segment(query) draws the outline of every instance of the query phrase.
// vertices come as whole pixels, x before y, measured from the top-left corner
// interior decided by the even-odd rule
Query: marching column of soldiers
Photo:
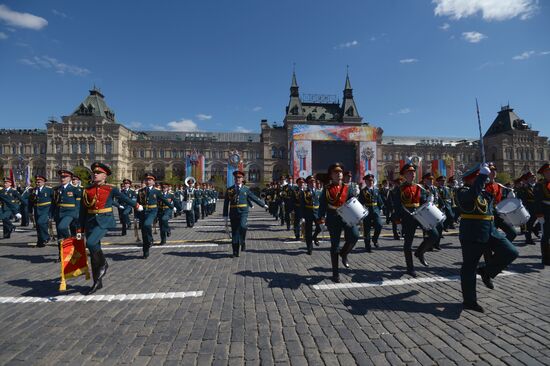
[[[550,265],[550,164],[546,163],[537,172],[541,178],[528,171],[511,184],[504,185],[496,181],[497,167],[492,163],[477,165],[462,175],[462,182],[442,175],[436,178],[430,173],[424,174],[417,185],[416,166],[409,162],[400,169],[400,177],[377,185],[374,174],[366,173],[362,187],[352,181],[352,174],[339,163],[330,166],[326,174],[295,179],[288,175],[267,185],[258,198],[246,185],[243,171],[234,172],[235,184],[225,190],[223,214],[228,232],[230,227],[233,257],[237,257],[245,250],[249,208],[256,204],[266,209],[268,213],[299,240],[304,240],[306,253],[311,256],[314,246],[319,246],[319,235],[325,225],[330,238],[330,256],[333,282],[340,282],[339,261],[349,269],[349,256],[360,237],[360,225],[366,252],[378,248],[384,222],[391,225],[393,240],[402,240],[407,275],[417,277],[413,261],[414,256],[424,267],[429,265],[425,255],[429,252],[440,250],[440,241],[445,232],[459,226],[459,237],[463,254],[461,273],[464,308],[483,312],[477,301],[475,286],[477,273],[487,288],[494,288],[492,280],[518,256],[518,251],[512,243],[518,236],[515,225],[502,216],[496,206],[508,199],[519,199],[530,218],[519,227],[527,245],[535,244],[535,237],[540,240],[541,257],[543,266]],[[148,258],[151,246],[166,244],[171,234],[170,219],[183,214],[188,228],[215,212],[218,193],[212,185],[188,177],[182,185],[171,187],[167,182],[157,183],[154,174],[144,174],[139,190],[134,188],[130,179],[124,179],[119,189],[105,182],[111,171],[107,165],[97,162],[91,165],[91,183],[85,187],[80,186],[80,177],[65,168],[58,171],[58,184],[51,188],[45,176],[36,174],[33,187],[16,187],[12,179],[6,177],[0,191],[0,217],[3,227],[3,238],[8,240],[16,229],[14,222],[20,221],[20,227],[32,224],[36,231],[36,247],[42,248],[51,243],[60,247],[62,239],[85,237],[90,256],[93,284],[88,293],[93,293],[101,288],[108,265],[101,248],[102,238],[116,225],[112,207],[117,208],[123,237],[132,226],[137,239],[143,242],[143,259]],[[433,205],[445,215],[444,220],[425,228],[417,218],[417,211],[426,205]],[[353,200],[357,200],[366,213],[356,225],[351,225],[341,217],[340,209]],[[416,228],[422,229],[422,242],[413,250]],[[160,242],[154,243],[157,224],[160,230]],[[478,263],[483,255],[484,264]],[[344,243],[340,245],[343,231]]]

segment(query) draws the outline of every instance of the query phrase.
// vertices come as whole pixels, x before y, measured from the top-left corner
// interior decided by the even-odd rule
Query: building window
[[[78,152],[78,144],[76,143],[72,143],[71,146],[71,150],[72,154],[77,154]]]
[[[86,143],[81,143],[81,154],[86,154],[86,150],[87,146]]]
[[[34,144],[36,145],[33,145],[33,153],[34,155],[38,155],[39,153],[39,149],[38,145]]]
[[[95,154],[95,144],[93,143],[89,143],[89,151],[90,155],[94,156],[93,155]]]
[[[107,155],[111,155],[112,153],[112,142],[108,141],[110,142],[106,142],[104,146],[105,146],[105,154]]]
[[[251,168],[253,169],[249,169],[249,181],[252,182],[259,182],[260,180],[260,173],[259,169],[255,168]]]
[[[139,157],[141,158],[145,158],[145,151],[142,149],[140,149],[139,152]]]
[[[152,151],[152,156],[153,158],[157,158],[157,151],[158,150],[154,149]]]
[[[160,158],[164,159],[165,157],[165,153],[164,149],[162,149],[158,152],[160,153]]]
[[[57,143],[55,146],[56,152],[57,153],[59,154],[63,152],[62,144],[61,143]]]
[[[545,160],[544,157],[544,150],[540,149],[542,150],[539,150],[539,160]]]

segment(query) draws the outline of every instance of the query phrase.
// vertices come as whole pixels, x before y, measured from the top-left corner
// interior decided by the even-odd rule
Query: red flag
[[[14,188],[16,184],[15,183],[14,175],[13,170],[11,167],[9,170],[9,177],[11,180],[13,184],[13,186]]]
[[[90,276],[87,262],[86,247],[83,239],[79,240],[73,237],[62,240],[61,251],[61,281],[59,289],[61,291],[66,291],[66,279],[77,277],[84,274],[87,280],[90,279]]]

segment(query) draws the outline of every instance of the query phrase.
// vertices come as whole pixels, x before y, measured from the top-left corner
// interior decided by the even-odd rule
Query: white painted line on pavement
[[[437,276],[433,277],[412,278],[393,280],[386,280],[369,283],[348,283],[313,285],[314,290],[350,289],[351,288],[362,288],[375,287],[392,286],[409,285],[423,283],[445,282],[456,281],[460,281],[460,276],[450,276],[448,277]],[[516,275],[519,273],[507,271],[502,271],[499,276]],[[477,277],[480,278],[479,274]]]
[[[121,301],[142,300],[161,299],[171,299],[191,297],[199,297],[203,296],[203,291],[191,291],[187,292],[178,292],[156,293],[129,294],[91,295],[86,296],[82,295],[61,295],[53,297],[0,297],[0,303],[8,304],[15,303],[45,303],[68,302],[75,302],[104,301],[108,302]]]
[[[215,244],[211,243],[213,244],[190,244],[168,245],[155,245],[150,248],[151,249],[161,249],[182,248],[186,248],[209,247],[217,247],[218,245],[219,244]],[[103,247],[102,249],[103,251],[110,250],[119,250],[138,249],[142,249],[142,246],[110,246],[108,247]]]

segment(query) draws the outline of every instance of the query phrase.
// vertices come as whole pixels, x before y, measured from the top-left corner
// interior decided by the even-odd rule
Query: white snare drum
[[[510,198],[508,199],[503,199],[500,203],[496,205],[496,210],[500,217],[507,223],[513,226],[519,226],[525,224],[529,220],[530,216],[529,212],[527,210],[523,205],[520,199],[514,198]]]
[[[193,201],[183,201],[182,204],[182,210],[185,211],[191,211],[193,209],[192,204],[193,206]]]
[[[443,222],[446,218],[445,214],[431,202],[427,202],[417,209],[413,214],[414,218],[418,221],[425,230],[430,230],[436,227],[439,223]]]
[[[338,215],[341,217],[343,222],[347,225],[351,227],[358,224],[368,213],[368,209],[363,206],[354,196],[343,205],[336,210]]]

